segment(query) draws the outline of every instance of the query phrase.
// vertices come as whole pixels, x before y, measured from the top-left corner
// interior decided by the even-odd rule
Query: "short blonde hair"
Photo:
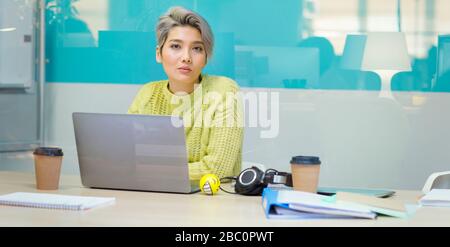
[[[164,15],[159,18],[159,21],[156,27],[156,33],[158,46],[161,50],[167,39],[170,30],[175,27],[180,26],[188,26],[192,27],[196,29],[200,32],[204,46],[207,58],[212,57],[212,53],[214,44],[214,37],[211,29],[209,25],[206,20],[196,13],[192,11],[186,9],[182,7],[177,6],[169,9]]]

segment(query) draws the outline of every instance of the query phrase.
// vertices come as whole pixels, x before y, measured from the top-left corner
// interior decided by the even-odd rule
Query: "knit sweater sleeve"
[[[139,90],[132,103],[128,109],[127,113],[130,114],[143,114],[145,106],[148,102],[153,90],[151,84],[146,84]]]
[[[204,128],[209,128],[209,138],[208,145],[204,148],[207,150],[202,150],[205,154],[200,161],[189,163],[190,180],[199,180],[204,174],[211,173],[215,174],[220,178],[228,176],[234,176],[240,170],[241,164],[243,133],[243,115],[242,102],[237,93],[237,87],[233,87],[231,92],[230,97],[223,97],[214,107],[212,116],[212,120],[210,126],[206,126],[210,123],[206,120]]]

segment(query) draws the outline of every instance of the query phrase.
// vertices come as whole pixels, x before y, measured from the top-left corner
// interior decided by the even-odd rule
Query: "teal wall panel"
[[[203,0],[47,0],[47,82],[65,83],[70,82],[140,84],[166,78],[163,69],[155,60],[156,37],[154,28],[159,18],[169,7],[179,5],[195,10],[208,20],[214,32],[216,43],[213,57],[203,72],[210,74],[224,75],[234,79],[242,86],[250,87],[357,90],[381,90],[381,77],[373,72],[346,68],[341,64],[342,54],[338,54],[332,35],[315,36],[313,21],[308,13],[315,9],[311,1],[299,0],[283,0],[282,3],[270,0],[223,0],[219,1]],[[429,48],[428,56],[417,58],[411,55],[412,72],[399,72],[391,79],[391,90],[398,91],[450,92],[450,81],[446,77],[436,80],[436,68],[438,61],[436,45]],[[91,10],[97,5],[96,14],[78,11],[77,7],[90,5]],[[99,18],[108,24],[104,29],[93,29]],[[449,48],[440,52],[441,57],[449,57]],[[341,28],[331,23],[326,29],[331,30]],[[370,10],[354,14],[370,13]],[[349,4],[359,4],[349,0]],[[365,8],[369,5],[360,5]],[[340,35],[346,36],[348,32]]]

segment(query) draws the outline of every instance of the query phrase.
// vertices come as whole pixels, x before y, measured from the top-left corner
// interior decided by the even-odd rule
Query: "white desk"
[[[82,187],[78,176],[61,176],[60,187],[58,191],[39,191],[35,189],[35,179],[33,173],[6,172],[0,171],[0,195],[19,191],[26,192],[37,192],[54,193],[70,195],[95,196],[116,197],[115,205],[84,211],[68,211],[6,206],[0,206],[0,226],[175,226],[179,227],[196,226],[311,226],[450,226],[450,208],[420,208],[411,219],[400,219],[388,217],[380,217],[376,220],[357,220],[353,219],[341,220],[266,220],[261,204],[261,197],[252,197],[232,195],[221,192],[217,195],[211,196],[200,194],[187,195],[177,194],[128,191],[90,189]],[[395,197],[406,202],[414,202],[421,194],[417,191],[398,191]]]

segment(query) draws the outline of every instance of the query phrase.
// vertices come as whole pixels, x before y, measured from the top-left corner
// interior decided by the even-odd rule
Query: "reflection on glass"
[[[369,5],[360,1],[346,0],[345,4],[334,1],[285,0],[282,4],[268,0],[238,0],[216,1],[181,0],[113,0],[47,0],[47,57],[49,61],[47,68],[47,82],[62,82],[144,83],[150,81],[165,79],[163,71],[155,60],[155,38],[154,27],[160,15],[171,6],[180,5],[198,12],[207,19],[215,32],[216,44],[213,57],[204,71],[209,74],[221,74],[235,79],[241,86],[256,87],[274,87],[324,89],[369,90],[379,90],[381,85],[379,76],[372,72],[363,72],[346,66],[349,40],[346,41],[347,34],[362,31],[372,31],[369,24],[383,16],[388,16],[390,21],[401,20],[401,25],[406,34],[409,51],[417,57],[412,57],[412,71],[398,73],[392,78],[391,89],[395,91],[427,91],[438,90],[450,92],[450,88],[437,88],[432,82],[437,61],[433,49],[433,41],[437,31],[444,32],[446,27],[438,25],[443,17],[443,24],[450,20],[442,15],[432,14],[438,12],[445,3],[439,2],[432,6],[403,1],[400,6],[403,13],[399,18],[394,10],[383,8],[385,1],[371,1]],[[398,24],[379,21],[376,26],[377,30],[387,31]],[[303,62],[312,56],[311,50],[317,50],[317,67],[313,66],[315,58],[311,64]],[[416,27],[411,23],[420,23],[423,18],[427,18],[426,27]],[[418,11],[424,11],[428,11],[426,16],[412,14]],[[274,55],[274,50],[279,49],[284,55]],[[361,50],[356,49],[355,54],[359,54]],[[342,52],[345,45],[346,53]]]
[[[289,88],[316,88],[318,83],[319,75],[319,62],[318,49],[314,48],[289,47],[249,46],[236,46],[236,52],[241,60],[240,64],[242,67],[237,70],[236,79],[242,86],[253,87],[267,87],[280,88],[284,87]],[[242,60],[248,60],[243,63]]]
[[[344,49],[341,61],[341,68],[343,69],[354,70],[360,70],[366,41],[367,37],[366,35],[355,35],[349,34],[351,35],[347,35]]]
[[[438,52],[437,57],[438,55],[437,70],[437,78],[436,83],[433,88],[433,91],[444,92],[450,92],[450,35],[442,35],[438,37]]]
[[[382,85],[379,96],[385,98],[394,99],[391,90],[391,80],[393,75],[398,72],[405,71],[411,71],[410,61],[407,48],[404,34],[400,32],[373,32],[368,34],[364,50],[361,68],[364,71],[373,71],[381,75],[382,81]]]
[[[347,87],[342,85],[340,88],[356,89],[363,90],[373,90],[378,91],[381,87],[381,79],[376,73],[369,71],[361,71],[361,66],[365,47],[367,38],[367,35],[357,34],[351,34],[347,35],[344,49],[343,54],[341,58],[340,65],[342,75],[344,78],[344,83]]]

